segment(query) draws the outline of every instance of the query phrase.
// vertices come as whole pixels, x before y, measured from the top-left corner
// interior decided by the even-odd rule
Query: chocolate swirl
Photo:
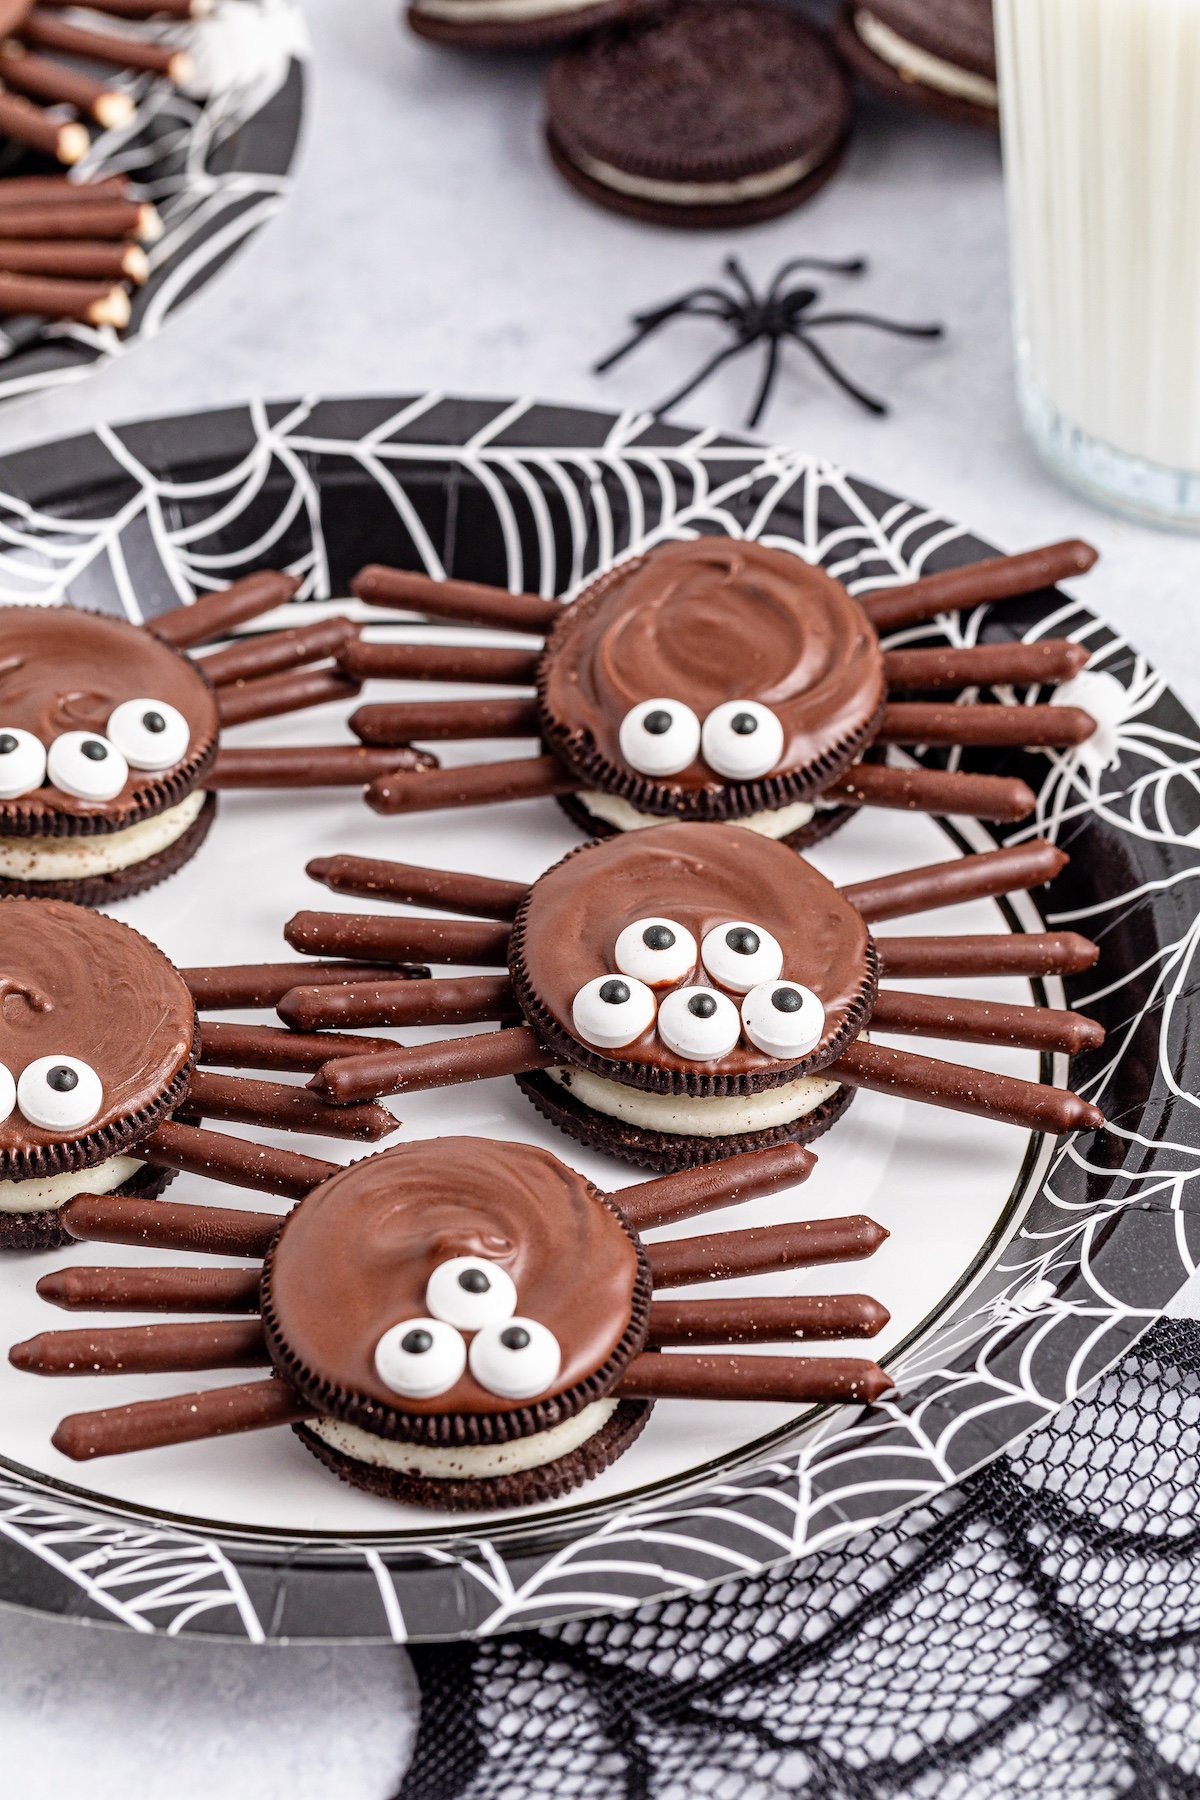
[[[81,800],[48,784],[16,800],[0,801],[0,834],[28,836],[93,833],[121,830],[178,803],[207,767],[217,744],[218,722],[215,698],[205,679],[187,658],[146,631],[115,617],[63,607],[0,607],[0,729],[21,728],[33,734],[48,749],[54,739],[69,731],[86,731],[104,736],[111,713],[124,700],[146,698],[170,703],[187,719],[191,738],[185,758],[173,769],[158,773],[132,770],[122,791],[110,801]]]
[[[743,1038],[727,1056],[703,1062],[682,1058],[664,1044],[653,1028],[625,1047],[607,1053],[580,1044],[571,1020],[574,997],[589,980],[616,973],[613,948],[622,929],[642,918],[667,918],[689,929],[699,946],[709,929],[741,920],[770,931],[783,949],[782,979],[810,987],[826,1010],[822,1043],[800,1062],[804,1068],[821,1066],[859,1026],[873,992],[873,957],[867,928],[860,914],[828,880],[784,845],[738,826],[671,823],[622,834],[575,851],[536,881],[519,916],[513,970],[519,996],[536,1030],[548,1023],[552,1042],[565,1038],[578,1047],[577,1062],[621,1079],[630,1068],[650,1077],[637,1084],[684,1092],[680,1083],[654,1077],[683,1076],[690,1092],[702,1078],[749,1078],[749,1088],[795,1078],[798,1066],[770,1058]],[[713,985],[698,959],[697,966],[675,985]]]
[[[702,538],[663,546],[618,567],[565,609],[547,644],[539,687],[546,739],[585,783],[623,794],[645,810],[695,815],[706,797],[720,801],[727,816],[809,796],[854,758],[873,731],[885,692],[880,643],[862,611],[839,584],[793,555],[740,539]],[[650,781],[627,768],[619,744],[620,725],[633,706],[650,698],[685,702],[701,721],[724,701],[757,701],[774,711],[783,728],[784,750],[770,776],[753,781],[727,780],[698,758],[677,775]]]
[[[638,1253],[617,1215],[584,1179],[547,1152],[522,1145],[464,1137],[412,1143],[363,1160],[321,1184],[289,1217],[270,1254],[264,1290],[264,1317],[283,1372],[326,1409],[345,1417],[354,1400],[367,1401],[388,1414],[482,1416],[513,1413],[514,1402],[486,1391],[467,1370],[451,1389],[428,1400],[401,1398],[382,1381],[375,1368],[375,1346],[390,1326],[428,1316],[425,1293],[432,1271],[453,1257],[473,1256],[502,1265],[516,1286],[518,1315],[535,1319],[554,1333],[563,1354],[558,1377],[537,1399],[538,1405],[577,1388],[605,1366],[628,1333],[640,1283]]]
[[[145,1112],[157,1103],[191,1062],[195,1029],[194,1004],[181,977],[161,951],[132,928],[78,906],[56,900],[0,899],[0,1059],[16,1080],[28,1065],[45,1056],[65,1056],[84,1061],[97,1072],[103,1091],[102,1109],[82,1132],[65,1135],[80,1142]],[[28,1123],[16,1108],[0,1126],[0,1158],[16,1160],[64,1144],[64,1135]]]

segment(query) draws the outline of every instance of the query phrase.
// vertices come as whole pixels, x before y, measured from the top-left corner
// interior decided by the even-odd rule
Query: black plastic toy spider
[[[854,383],[810,334],[815,327],[850,324],[866,326],[901,336],[928,339],[941,338],[944,328],[939,324],[917,325],[889,320],[874,314],[847,311],[810,314],[821,298],[820,290],[810,285],[786,288],[789,277],[801,269],[846,275],[862,275],[868,266],[864,259],[838,261],[806,257],[790,259],[779,268],[762,295],[757,293],[738,257],[729,256],[723,266],[732,286],[705,285],[633,317],[634,334],[593,367],[596,374],[605,373],[669,320],[682,316],[713,317],[734,332],[734,340],[715,353],[683,387],[653,409],[656,418],[664,415],[693,393],[720,365],[763,340],[767,346],[762,374],[747,426],[755,427],[762,417],[778,371],[780,344],[786,339],[801,346],[840,389],[874,415],[886,415],[887,405]]]

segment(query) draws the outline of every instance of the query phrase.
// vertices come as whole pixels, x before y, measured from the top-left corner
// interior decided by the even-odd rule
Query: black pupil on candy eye
[[[736,735],[751,735],[758,730],[758,720],[750,713],[743,712],[735,715],[731,722],[731,728]]]
[[[735,928],[726,933],[726,944],[736,954],[749,956],[757,953],[760,947],[760,939],[757,933],[748,928]]]
[[[422,1329],[416,1329],[405,1334],[401,1346],[404,1351],[410,1354],[419,1355],[426,1353],[432,1348],[433,1342],[432,1334]]]
[[[624,982],[614,979],[605,982],[599,990],[600,999],[608,1004],[617,1005],[624,1005],[630,999],[630,990]]]
[[[490,1281],[484,1272],[479,1269],[469,1269],[461,1272],[458,1277],[458,1285],[464,1290],[473,1294],[482,1294],[490,1291]]]
[[[664,709],[657,709],[647,714],[643,722],[643,730],[652,735],[663,735],[670,729],[672,722],[672,715]]]
[[[88,740],[81,745],[81,754],[92,761],[99,762],[107,759],[108,751],[106,746],[98,740]]]
[[[794,1013],[802,1008],[802,997],[794,988],[784,987],[774,991],[771,1003],[774,1008],[784,1013]]]
[[[162,715],[155,711],[148,711],[142,715],[142,725],[149,732],[155,734],[162,733],[166,728],[166,722]]]
[[[688,1001],[688,1009],[694,1016],[704,1019],[710,1018],[716,1011],[716,1000],[708,995],[697,995]]]
[[[643,941],[647,948],[657,951],[662,951],[671,948],[675,942],[675,934],[667,927],[663,925],[653,925],[645,929],[642,935]]]
[[[74,1090],[78,1085],[79,1077],[75,1071],[65,1066],[56,1066],[49,1071],[46,1076],[47,1086],[57,1092],[65,1093]]]
[[[524,1328],[517,1326],[512,1326],[501,1332],[500,1341],[504,1347],[513,1350],[520,1350],[526,1348],[531,1340],[529,1334]]]
[[[0,735],[0,754],[9,754],[18,748],[18,739],[10,733],[4,733]]]

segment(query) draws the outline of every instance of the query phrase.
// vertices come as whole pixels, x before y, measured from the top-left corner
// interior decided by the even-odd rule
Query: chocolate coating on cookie
[[[175,762],[158,771],[131,767],[121,790],[108,800],[86,799],[55,784],[51,770],[34,790],[0,802],[0,836],[76,835],[121,831],[178,803],[196,785],[214,756],[218,732],[217,703],[208,682],[188,658],[145,631],[116,617],[62,607],[46,608],[0,606],[0,735],[27,732],[49,753],[54,742],[69,733],[86,733],[106,743],[111,716],[125,701],[140,700],[163,703],[186,721],[188,742]]]
[[[736,818],[810,797],[852,761],[872,735],[886,693],[879,641],[861,609],[835,580],[790,554],[740,539],[704,538],[665,545],[608,573],[565,610],[546,644],[539,694],[544,736],[584,785],[619,794],[642,811],[686,818]],[[747,703],[776,737],[777,751],[769,769],[745,776],[720,773],[706,737],[682,769],[662,776],[632,767],[621,728],[638,704],[663,700],[685,710],[710,734],[717,729],[716,710],[731,703]]]
[[[670,1093],[713,1094],[754,1091],[823,1067],[858,1033],[874,999],[875,956],[869,933],[859,912],[818,872],[780,843],[736,826],[673,823],[625,833],[575,851],[536,881],[513,929],[512,974],[523,1010],[549,1049],[589,1069],[633,1085]],[[825,1013],[819,1043],[794,1059],[768,1055],[741,1033],[732,1050],[708,1058],[679,1055],[663,1039],[660,1010],[672,990],[696,988],[721,994],[721,1002],[740,1008],[748,991],[727,981],[707,967],[702,947],[709,934],[733,922],[771,936],[781,951],[781,968],[764,972],[763,980],[797,984],[815,995]],[[623,930],[642,920],[667,920],[690,935],[699,949],[693,968],[658,990],[659,1017],[631,1042],[608,1051],[580,1041],[574,1002],[587,983],[617,976],[616,943]]]
[[[323,1183],[289,1216],[268,1257],[263,1285],[263,1315],[274,1358],[284,1375],[323,1411],[386,1436],[469,1442],[491,1437],[518,1436],[557,1422],[605,1393],[644,1333],[646,1271],[635,1242],[614,1209],[590,1184],[546,1151],[465,1137],[409,1144],[361,1161]],[[468,1366],[451,1386],[429,1398],[404,1397],[383,1380],[376,1366],[376,1348],[397,1324],[430,1320],[430,1277],[458,1257],[498,1266],[514,1285],[516,1319],[532,1320],[553,1334],[562,1356],[556,1375],[520,1406],[480,1384]]]
[[[0,1126],[0,1179],[23,1179],[69,1167],[83,1167],[118,1151],[133,1128],[148,1129],[191,1068],[195,1035],[195,1004],[181,976],[155,946],[129,926],[69,903],[50,900],[0,899],[0,1062],[17,1084],[18,1100]],[[101,1098],[97,1111],[79,1129],[57,1129],[31,1123],[20,1108],[21,1074],[47,1057],[85,1065],[98,1078]]]

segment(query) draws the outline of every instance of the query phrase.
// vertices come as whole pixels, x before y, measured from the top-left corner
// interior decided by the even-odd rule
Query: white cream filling
[[[998,87],[994,80],[959,67],[908,42],[867,9],[855,11],[854,24],[857,34],[869,50],[903,78],[951,97],[992,109],[998,109]]]
[[[580,791],[576,797],[589,813],[621,831],[628,831],[662,825],[671,822],[666,817],[640,812],[621,796],[595,791]],[[769,838],[784,838],[808,825],[814,816],[816,808],[809,802],[794,802],[777,809],[761,811],[730,822]]]
[[[433,16],[455,21],[470,22],[533,20],[586,9],[597,4],[597,0],[413,0],[414,10]]]
[[[670,181],[632,175],[606,162],[581,153],[571,152],[571,159],[580,171],[605,186],[633,197],[666,204],[687,205],[735,204],[778,193],[800,181],[816,167],[819,159],[816,155],[796,159],[767,171],[734,179],[708,182],[694,181]]]
[[[569,1091],[583,1106],[627,1124],[659,1132],[701,1138],[758,1132],[794,1122],[813,1112],[839,1090],[839,1083],[821,1076],[810,1076],[751,1094],[702,1098],[685,1095],[667,1095],[629,1087],[579,1068],[551,1067],[545,1071],[549,1078]]]
[[[115,833],[59,838],[37,837],[0,837],[0,877],[29,881],[78,880],[113,873],[142,863],[161,853],[181,838],[197,819],[207,798],[204,790],[195,790],[176,806],[124,830]]]
[[[620,1403],[615,1398],[596,1401],[558,1426],[505,1444],[448,1448],[403,1443],[385,1439],[353,1425],[323,1417],[309,1422],[308,1429],[336,1450],[360,1462],[402,1474],[409,1474],[447,1481],[497,1477],[540,1468],[575,1451],[601,1430]]]
[[[0,1213],[27,1214],[59,1209],[78,1193],[112,1193],[145,1167],[143,1162],[128,1156],[117,1156],[88,1169],[61,1173],[35,1180],[0,1182]]]

